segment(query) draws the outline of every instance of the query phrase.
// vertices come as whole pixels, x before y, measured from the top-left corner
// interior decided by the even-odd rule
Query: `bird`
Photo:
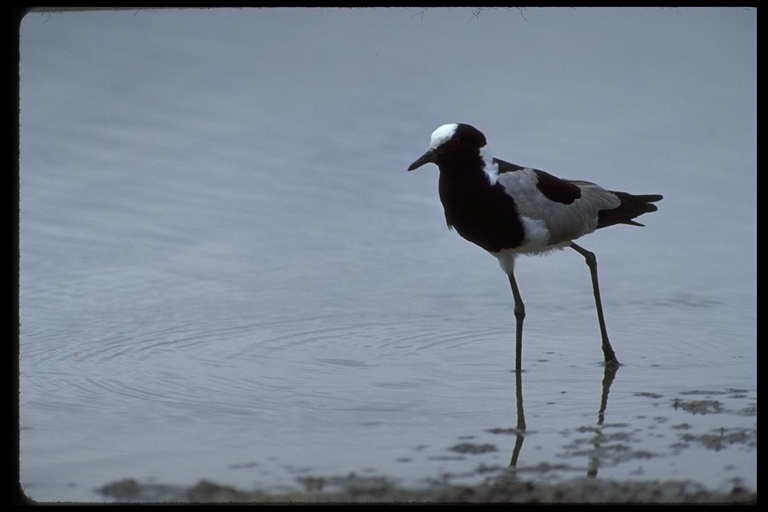
[[[428,163],[436,164],[439,170],[438,190],[448,227],[497,258],[502,270],[507,275],[514,301],[515,331],[515,371],[521,372],[523,322],[525,317],[525,306],[514,274],[516,257],[522,254],[545,254],[555,250],[570,247],[584,257],[590,273],[601,338],[605,366],[618,368],[620,364],[608,338],[600,295],[596,255],[573,241],[602,228],[620,224],[643,227],[635,218],[657,210],[655,203],[664,198],[659,194],[636,195],[606,189],[588,181],[563,179],[541,170],[510,163],[492,156],[483,133],[469,124],[451,123],[440,126],[432,133],[428,150],[407,168],[410,172]]]

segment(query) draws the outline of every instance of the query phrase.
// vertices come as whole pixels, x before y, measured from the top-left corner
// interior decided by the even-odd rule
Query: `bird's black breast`
[[[464,238],[490,252],[497,252],[503,249],[519,247],[523,240],[523,228],[518,217],[514,201],[499,184],[491,185],[484,172],[456,175],[441,172],[439,182],[439,195],[444,208],[447,224],[455,229]]]

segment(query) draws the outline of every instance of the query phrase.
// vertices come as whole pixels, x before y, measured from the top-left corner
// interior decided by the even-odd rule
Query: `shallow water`
[[[387,475],[411,486],[430,480],[478,481],[511,465],[523,478],[558,480],[589,474],[608,479],[689,479],[718,490],[737,482],[756,489],[755,13],[743,10],[560,10],[492,11],[473,19],[469,10],[235,10],[32,14],[21,26],[20,239],[20,466],[22,487],[34,500],[104,501],[96,488],[122,478],[189,486],[203,478],[246,488],[277,490],[300,487],[303,476],[349,474]],[[622,366],[611,380],[604,374],[587,267],[573,250],[519,260],[517,276],[527,307],[521,380],[514,379],[512,294],[494,259],[446,229],[436,192],[437,170],[404,171],[423,152],[436,125],[458,120],[472,122],[485,131],[496,156],[635,193],[664,193],[659,212],[643,217],[646,228],[616,227],[590,235],[580,243],[597,254],[609,333]],[[513,95],[482,77],[490,69],[516,84]],[[623,34],[620,46],[586,36],[607,29]],[[645,35],[651,28],[661,35],[652,43]],[[564,100],[563,79],[573,88]]]

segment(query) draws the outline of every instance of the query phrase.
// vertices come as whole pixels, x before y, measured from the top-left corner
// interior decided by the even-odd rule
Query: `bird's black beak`
[[[430,148],[427,152],[409,166],[407,170],[411,171],[416,169],[427,163],[432,162],[436,154],[435,150]]]

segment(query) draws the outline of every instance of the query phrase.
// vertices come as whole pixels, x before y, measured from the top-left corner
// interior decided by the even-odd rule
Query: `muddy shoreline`
[[[446,484],[436,484],[421,488],[402,488],[385,477],[363,477],[351,474],[339,477],[314,477],[300,481],[305,490],[277,493],[244,490],[208,481],[202,481],[188,488],[157,484],[142,484],[132,479],[125,479],[107,484],[98,490],[108,502],[251,503],[484,503],[500,502],[521,503],[703,503],[756,504],[757,492],[735,484],[729,492],[714,492],[688,481],[675,481],[615,482],[583,477],[555,484],[538,483],[511,477],[496,478],[480,485],[470,486]]]

